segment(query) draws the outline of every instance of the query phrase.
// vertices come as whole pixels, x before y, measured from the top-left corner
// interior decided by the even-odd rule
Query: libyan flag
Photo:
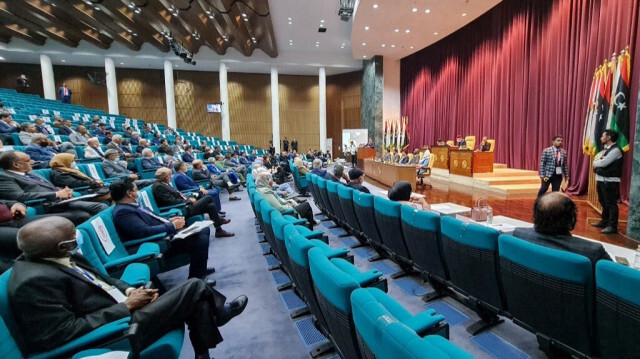
[[[630,55],[627,49],[618,58],[617,70],[614,79],[614,87],[612,90],[610,112],[607,127],[617,131],[619,136],[617,143],[624,151],[629,151],[630,125],[629,103],[630,99]]]

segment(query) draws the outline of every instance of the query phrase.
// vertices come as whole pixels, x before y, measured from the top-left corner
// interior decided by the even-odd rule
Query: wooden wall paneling
[[[219,74],[215,72],[181,71],[174,71],[174,86],[176,106],[176,115],[177,125],[179,128],[188,129],[189,132],[198,132],[206,136],[214,136],[221,137],[221,114],[206,113],[206,104],[220,102],[220,97]]]
[[[272,137],[270,74],[256,74],[236,73],[228,72],[228,79],[230,129],[231,139],[242,144],[253,145],[259,148],[268,148],[268,142]]]
[[[39,64],[15,64],[0,63],[0,88],[16,89],[16,80],[21,74],[25,74],[29,80],[30,87],[27,93],[35,94],[43,97],[43,90],[41,72],[41,68]]]
[[[307,76],[279,75],[279,82],[280,126],[280,135],[281,141],[286,136],[290,141],[295,137],[298,142],[298,147],[300,151],[308,151],[309,148],[315,149],[319,149],[319,84],[317,76]]]
[[[332,153],[334,158],[339,157],[343,155],[343,149],[337,149],[341,146],[342,134],[342,129],[362,128],[360,115],[361,103],[361,93],[362,71],[348,73],[330,76],[327,77],[327,136],[333,139]]]
[[[116,74],[118,94],[119,113],[128,117],[143,120],[147,122],[162,124],[167,125],[166,110],[166,104],[164,80],[164,74],[162,70],[121,69],[117,69]]]
[[[108,106],[106,85],[101,85],[90,83],[87,73],[104,72],[104,68],[94,67],[60,66],[54,66],[54,76],[56,88],[56,96],[58,96],[58,89],[64,82],[72,91],[71,103],[81,105],[87,108],[100,110],[108,112]]]

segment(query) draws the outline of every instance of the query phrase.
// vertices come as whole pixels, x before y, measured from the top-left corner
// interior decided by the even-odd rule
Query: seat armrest
[[[176,208],[172,208],[167,211],[166,211],[159,213],[159,215],[165,218],[169,218],[177,216],[182,216],[183,214],[183,213],[180,209]]]
[[[434,309],[429,309],[407,319],[401,322],[406,325],[415,331],[418,335],[422,336],[437,327],[439,323],[445,321],[444,316],[436,313]]]
[[[168,239],[169,235],[165,232],[161,233],[147,237],[140,239],[123,242],[123,243],[125,247],[132,247],[142,243],[163,239]]]
[[[124,268],[128,264],[135,262],[142,262],[146,261],[155,260],[161,258],[160,248],[157,243],[143,243],[138,250],[136,254],[134,254],[111,261],[104,264],[105,269],[109,271],[116,271]]]
[[[47,200],[43,198],[40,199],[28,200],[23,203],[28,206],[31,205],[38,205],[43,203]]]
[[[330,260],[334,265],[357,281],[361,287],[367,286],[367,285],[376,281],[382,276],[382,273],[375,269],[365,272],[361,272],[352,264],[343,259],[339,258],[335,258]]]
[[[304,219],[300,219],[290,216],[284,216],[283,218],[287,220],[290,223],[295,225],[299,224],[306,223],[306,220]]]
[[[291,208],[292,209],[288,209],[281,212],[281,214],[286,215],[295,213],[295,210]]]
[[[148,265],[143,263],[132,263],[127,265],[123,273],[119,279],[127,283],[133,287],[137,287],[145,285],[150,279],[151,274],[150,269]]]
[[[349,249],[343,248],[334,249],[324,242],[316,239],[309,240],[315,247],[320,248],[325,256],[330,259],[335,258],[340,258],[344,257],[349,253]]]

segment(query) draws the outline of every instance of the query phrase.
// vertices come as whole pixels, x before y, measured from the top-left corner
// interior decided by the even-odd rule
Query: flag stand
[[[595,174],[593,171],[593,164],[594,156],[590,154],[590,168],[589,172],[588,191],[588,203],[596,212],[600,214],[602,213],[602,209],[598,200],[598,196],[596,187],[596,183]]]

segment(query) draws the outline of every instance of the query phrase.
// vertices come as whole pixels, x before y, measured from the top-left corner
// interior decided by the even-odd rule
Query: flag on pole
[[[618,58],[617,65],[610,94],[610,106],[608,119],[606,127],[617,131],[619,136],[617,143],[624,151],[629,151],[630,127],[629,100],[630,100],[630,75],[631,58],[627,47]]]
[[[594,132],[592,138],[592,148],[591,153],[596,154],[603,149],[603,145],[600,140],[600,137],[607,128],[608,116],[610,103],[611,85],[613,75],[612,73],[614,64],[605,60],[602,70],[602,79],[600,82],[597,101],[596,110],[594,121]]]
[[[584,130],[583,137],[583,154],[590,154],[592,149],[591,142],[593,138],[594,123],[593,120],[594,116],[597,98],[597,92],[599,88],[599,82],[601,78],[601,68],[599,67],[595,72],[593,77],[590,91],[588,99],[588,104]]]

